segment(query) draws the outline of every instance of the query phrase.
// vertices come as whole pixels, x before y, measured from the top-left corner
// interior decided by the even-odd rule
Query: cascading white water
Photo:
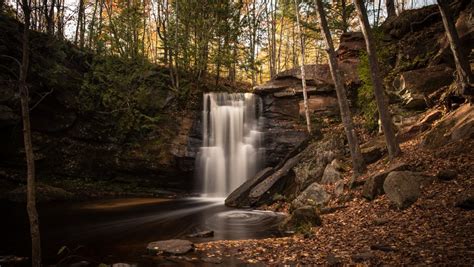
[[[259,97],[250,93],[206,93],[203,97],[203,143],[196,160],[198,175],[202,183],[202,191],[205,196],[218,197],[223,197],[227,195],[259,171],[263,164],[265,153],[263,146],[263,134],[261,130],[263,122],[262,113],[262,103]]]

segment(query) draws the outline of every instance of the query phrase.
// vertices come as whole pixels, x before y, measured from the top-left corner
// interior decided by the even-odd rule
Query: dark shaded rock
[[[188,235],[186,236],[190,238],[195,238],[199,237],[204,238],[209,237],[213,237],[214,235],[214,231],[210,230],[206,231],[203,231]]]
[[[147,250],[155,254],[159,253],[163,253],[175,255],[182,255],[194,250],[194,244],[187,240],[173,239],[171,240],[157,241],[149,243],[147,246]]]
[[[377,250],[385,252],[393,252],[397,251],[397,249],[385,244],[373,244],[375,245],[371,245],[370,248],[372,250]]]
[[[369,200],[373,200],[376,196],[384,194],[384,191],[383,186],[386,178],[389,173],[395,171],[401,171],[408,170],[408,165],[407,165],[403,163],[393,165],[386,170],[380,173],[373,175],[367,179],[367,180],[364,184],[362,191],[362,196]]]
[[[456,110],[443,117],[434,127],[423,136],[421,143],[423,147],[434,149],[454,141],[472,138],[474,138],[474,105],[464,104]]]
[[[437,173],[436,178],[440,180],[447,181],[448,181],[452,180],[456,178],[458,174],[456,170],[444,169],[446,170],[441,170]]]
[[[422,177],[417,173],[406,171],[395,171],[390,173],[389,173],[384,182],[383,188],[388,198],[399,208],[403,209],[408,207],[412,204],[417,200],[421,193],[420,188]]]
[[[373,163],[377,161],[381,158],[387,153],[387,149],[383,135],[378,137],[373,139],[361,145],[361,152],[366,163],[369,164]]]
[[[254,177],[249,179],[244,183],[232,192],[225,200],[225,205],[231,207],[249,207],[251,204],[249,200],[249,196],[250,190],[256,186],[259,183],[269,176],[274,172],[273,168],[268,167],[258,172]]]
[[[14,112],[10,107],[4,105],[0,105],[0,128],[17,124],[20,120],[22,118]]]
[[[309,186],[294,200],[293,200],[291,204],[293,208],[297,209],[306,206],[310,206],[320,208],[324,207],[330,200],[330,196],[321,185],[315,182]]]
[[[456,203],[455,206],[466,210],[473,210],[474,208],[474,193],[470,192],[472,193],[467,193],[461,196]]]
[[[290,187],[286,185],[289,180],[289,173],[292,172],[292,168],[298,163],[302,156],[300,153],[292,158],[288,159],[281,168],[278,169],[269,176],[255,186],[255,187],[251,189],[248,197],[251,205],[267,203],[271,202],[274,194],[283,191],[284,187]]]
[[[342,174],[337,170],[336,169],[333,164],[328,164],[325,169],[323,175],[321,179],[321,184],[333,184],[337,182],[342,179]]]
[[[320,217],[317,211],[314,207],[310,206],[305,206],[296,209],[292,212],[289,218],[283,224],[285,228],[290,229],[297,229],[301,227],[310,226],[321,226],[322,222]]]

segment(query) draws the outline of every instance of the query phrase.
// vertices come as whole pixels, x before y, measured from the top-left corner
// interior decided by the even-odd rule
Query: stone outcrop
[[[399,85],[397,94],[399,95],[403,102],[403,107],[410,109],[421,110],[427,107],[426,100],[429,94],[444,86],[446,86],[452,83],[454,70],[451,67],[444,65],[437,65],[420,69],[412,70],[401,73],[398,81],[394,82]]]
[[[321,180],[321,184],[334,184],[343,178],[341,173],[337,168],[336,164],[334,164],[330,163],[332,164],[327,164],[322,176]]]
[[[249,179],[243,184],[233,191],[225,200],[225,205],[231,207],[240,207],[238,208],[251,207],[252,203],[249,198],[249,193],[256,185],[260,183],[274,172],[274,168],[268,167],[259,172],[253,177]]]
[[[445,116],[429,131],[425,135],[422,140],[422,146],[429,148],[435,148],[446,144],[455,141],[470,138],[474,138],[474,106],[468,104],[464,104],[456,110]]]
[[[322,226],[322,221],[317,211],[314,207],[310,206],[305,206],[296,209],[292,212],[289,218],[283,222],[283,228],[289,229],[298,230],[304,227],[318,226]]]
[[[403,163],[393,165],[386,170],[380,173],[373,175],[367,179],[364,184],[362,191],[362,196],[369,200],[372,200],[379,195],[381,195],[385,193],[383,188],[385,180],[389,173],[390,173],[394,171],[403,171],[408,169],[408,165],[407,165]]]
[[[309,206],[320,209],[326,205],[330,201],[330,196],[321,185],[315,182],[306,188],[303,192],[299,194],[297,198],[292,201],[291,206],[295,209],[306,206]]]
[[[408,207],[414,203],[417,200],[421,193],[421,186],[431,181],[431,179],[427,177],[422,176],[421,174],[408,171],[393,171],[388,174],[383,185],[383,189],[387,196],[398,208],[403,209]]]

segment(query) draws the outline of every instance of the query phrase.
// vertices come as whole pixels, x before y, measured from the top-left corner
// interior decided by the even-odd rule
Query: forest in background
[[[222,80],[233,85],[237,81],[249,82],[253,86],[274,77],[280,71],[297,67],[301,61],[301,49],[296,27],[295,4],[298,4],[307,64],[325,63],[327,59],[323,39],[318,29],[315,9],[313,1],[273,0],[220,0],[216,1],[182,0],[135,0],[131,1],[99,0],[94,1],[82,0],[77,1],[57,0],[32,0],[31,29],[44,32],[59,39],[69,40],[79,47],[103,56],[117,56],[135,61],[144,59],[170,68],[171,86],[175,91],[186,89],[186,79],[201,81],[205,79],[215,80],[216,85]],[[330,28],[336,43],[341,33],[358,29],[354,6],[350,1],[342,0],[325,3]],[[370,22],[373,27],[380,25],[387,17],[386,0],[364,1]],[[429,0],[401,0],[393,2],[397,13],[435,3]],[[20,20],[24,18],[18,2],[2,0],[0,4],[1,9]]]

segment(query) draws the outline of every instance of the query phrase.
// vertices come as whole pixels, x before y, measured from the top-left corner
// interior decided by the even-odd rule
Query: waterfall
[[[203,97],[203,109],[202,114],[203,130],[203,143],[196,158],[196,165],[198,176],[201,182],[201,189],[205,196],[218,197],[225,197],[261,169],[264,161],[265,151],[263,147],[263,134],[261,130],[263,123],[261,98],[251,93],[206,93]]]

